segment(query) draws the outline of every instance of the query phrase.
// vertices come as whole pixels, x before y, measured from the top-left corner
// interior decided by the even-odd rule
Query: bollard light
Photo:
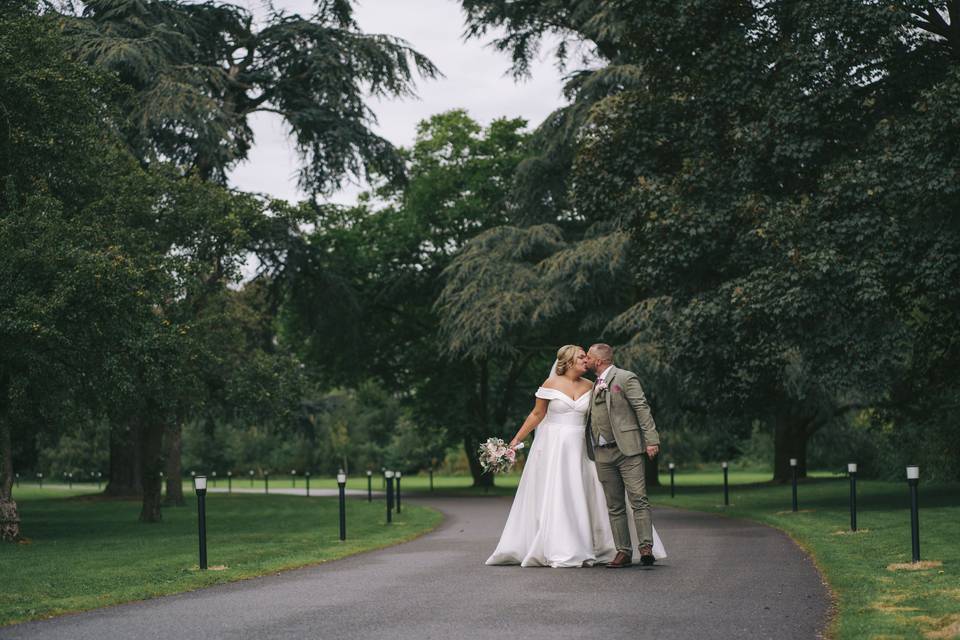
[[[264,471],[264,473],[265,494],[269,494],[269,473],[268,471]]]
[[[199,476],[194,475],[195,491],[198,498],[198,517],[199,539],[199,566],[201,570],[207,570],[207,565],[206,531],[205,518],[205,497],[207,489],[207,478],[201,475]]]
[[[432,465],[429,470],[429,491],[432,492],[434,491],[434,485],[433,478],[434,470]]]
[[[384,472],[384,476],[386,485],[386,494],[387,522],[388,524],[392,523],[393,496],[394,478],[394,472],[389,470]]]
[[[294,489],[296,486],[296,470],[291,470],[292,486]]]
[[[914,563],[920,562],[919,512],[918,501],[919,467],[912,465],[906,468],[906,474],[910,491],[911,529],[912,553],[912,559]]]
[[[37,473],[38,482],[39,488],[42,488],[43,484],[43,474],[41,473]]]
[[[671,462],[668,466],[670,477],[670,492],[671,498],[675,498],[675,463]]]
[[[797,487],[798,481],[798,471],[797,464],[798,460],[792,457],[789,461],[792,471],[792,512],[798,512],[798,491]]]
[[[850,510],[850,529],[853,533],[857,531],[857,500],[856,487],[857,467],[857,463],[848,463],[848,471],[850,482],[849,506]]]
[[[368,489],[368,503],[372,501],[372,470],[368,469],[366,473],[368,482],[367,481]]]
[[[729,507],[729,493],[728,470],[728,462],[722,462],[723,476],[723,487],[724,505]]]
[[[102,472],[97,472],[97,478],[98,490],[101,489],[102,476]]]
[[[337,476],[339,499],[339,539],[345,542],[346,536],[345,496],[346,475],[341,469]]]
[[[16,483],[16,487],[19,488],[20,486],[20,474],[18,473],[15,474]]]
[[[396,510],[398,514],[401,513],[401,482],[402,472],[398,471],[396,473]]]
[[[212,473],[212,483],[214,487],[216,487],[217,477],[217,473],[218,472],[214,471]]]
[[[227,473],[228,479],[228,494],[232,494],[232,471],[228,471]]]
[[[249,470],[250,487],[253,488],[254,482],[254,477],[255,473],[253,469]]]
[[[71,472],[67,474],[68,480],[68,486],[71,490],[72,488],[72,482],[73,476],[72,472]]]
[[[310,481],[311,473],[307,470],[304,475],[305,475],[306,487],[306,496],[309,497],[310,495]]]

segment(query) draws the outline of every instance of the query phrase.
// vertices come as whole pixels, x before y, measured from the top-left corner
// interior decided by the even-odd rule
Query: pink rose
[[[612,387],[612,391],[615,393],[619,393],[623,390],[622,389],[619,385],[615,385]]]

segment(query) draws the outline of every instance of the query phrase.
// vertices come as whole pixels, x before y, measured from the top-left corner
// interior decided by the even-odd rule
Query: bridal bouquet
[[[501,473],[509,471],[512,467],[516,460],[516,452],[524,447],[524,443],[519,443],[515,449],[510,447],[502,438],[490,438],[484,443],[480,445],[479,452],[479,460],[485,472]]]

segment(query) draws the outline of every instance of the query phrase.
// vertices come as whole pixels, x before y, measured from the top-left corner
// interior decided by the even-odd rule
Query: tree
[[[287,302],[289,328],[303,346],[302,355],[326,380],[355,383],[371,376],[403,396],[419,424],[441,429],[464,444],[477,483],[491,482],[476,463],[476,446],[480,438],[503,429],[506,419],[515,420],[511,393],[534,352],[526,352],[503,371],[493,371],[491,365],[454,356],[439,337],[441,314],[435,305],[445,285],[445,270],[473,237],[510,219],[507,193],[513,171],[523,156],[523,121],[498,119],[484,129],[460,110],[434,116],[420,125],[415,145],[407,154],[409,179],[402,189],[386,184],[375,194],[384,204],[378,208],[369,200],[350,210],[324,208],[322,224],[311,237],[309,249],[291,262],[296,273]],[[503,405],[497,410],[483,404],[492,397]],[[507,393],[500,393],[499,381],[503,379]]]
[[[255,113],[278,114],[289,128],[302,159],[301,185],[312,193],[334,191],[347,176],[365,177],[372,173],[399,178],[402,166],[391,144],[371,130],[376,118],[366,103],[367,96],[386,97],[413,95],[413,76],[435,77],[439,73],[430,61],[396,37],[359,32],[348,0],[320,0],[313,15],[290,14],[271,9],[265,24],[260,28],[246,9],[221,2],[192,3],[178,0],[90,0],[62,17],[77,59],[114,73],[129,90],[122,102],[130,118],[122,128],[135,154],[146,162],[171,161],[185,173],[224,183],[229,169],[246,158],[254,141],[248,118]]]
[[[578,132],[575,169],[568,182],[574,212],[606,218],[630,233],[635,297],[608,330],[619,334],[685,391],[686,409],[714,416],[757,417],[769,421],[776,435],[775,476],[787,478],[789,457],[798,457],[803,468],[809,435],[849,408],[885,405],[904,379],[906,362],[917,362],[918,337],[917,304],[927,298],[929,277],[915,269],[932,255],[953,256],[953,234],[904,203],[943,197],[931,188],[954,159],[945,151],[933,165],[918,149],[899,155],[890,132],[908,112],[923,138],[937,130],[941,140],[950,119],[923,119],[911,105],[949,72],[955,57],[957,3],[879,5],[868,3],[723,2],[706,9],[699,3],[511,3],[464,1],[475,35],[494,25],[507,29],[497,45],[514,53],[515,67],[522,70],[541,34],[559,30],[591,41],[607,75],[623,79],[595,104]],[[924,352],[943,364],[955,358],[953,333],[937,322],[941,350]],[[911,193],[886,186],[903,180],[885,169],[894,158],[905,174],[922,174]],[[953,313],[936,304],[943,317],[953,319]],[[905,243],[900,238],[923,227]],[[945,291],[934,297],[953,300]]]
[[[20,536],[19,520],[12,496],[13,437],[30,437],[38,430],[73,419],[88,419],[114,399],[97,386],[109,373],[124,341],[135,340],[142,324],[153,321],[151,292],[162,292],[164,255],[153,252],[135,223],[137,215],[149,215],[148,201],[152,181],[101,126],[107,113],[93,95],[96,86],[109,92],[109,84],[68,59],[50,21],[34,14],[28,5],[0,14],[0,46],[0,107],[5,115],[0,129],[0,226],[2,310],[0,316],[0,451],[3,463],[0,478],[0,526],[4,540]]]

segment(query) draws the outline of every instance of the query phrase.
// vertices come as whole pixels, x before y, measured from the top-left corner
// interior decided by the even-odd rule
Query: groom
[[[639,381],[634,373],[613,366],[613,350],[609,345],[600,343],[591,346],[587,353],[587,367],[597,375],[589,404],[585,434],[587,456],[596,463],[597,472],[604,491],[617,554],[607,568],[621,568],[632,564],[632,551],[626,511],[625,491],[630,503],[640,544],[639,551],[641,563],[646,566],[654,564],[652,523],[645,485],[645,453],[652,461],[659,452],[659,436]]]

